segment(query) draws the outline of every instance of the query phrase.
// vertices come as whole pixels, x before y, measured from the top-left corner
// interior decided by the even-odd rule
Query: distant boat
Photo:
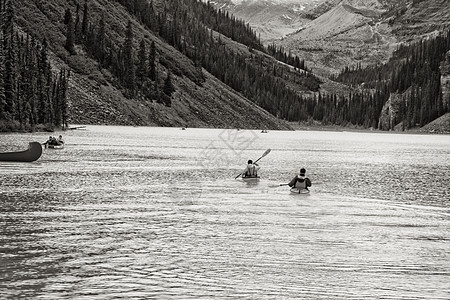
[[[67,127],[63,130],[75,130],[80,129],[85,130],[86,128],[86,126],[79,126],[75,127]],[[136,127],[138,126],[133,126]]]
[[[25,162],[32,162],[38,159],[39,159],[42,154],[42,147],[40,143],[38,142],[30,142],[27,150],[15,152],[8,152],[0,153],[0,161],[4,161]]]
[[[268,131],[264,129],[264,130],[261,131],[261,133],[268,133]]]
[[[46,143],[45,148],[54,149],[63,149],[64,147],[64,143],[60,143],[62,144],[53,145],[51,144],[47,144]]]

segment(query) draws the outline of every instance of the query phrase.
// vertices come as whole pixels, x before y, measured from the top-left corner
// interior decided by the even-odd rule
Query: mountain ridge
[[[288,51],[304,59],[308,65],[314,68],[315,73],[322,75],[336,74],[346,66],[360,64],[364,65],[387,61],[393,52],[400,43],[418,40],[437,30],[443,30],[450,27],[450,7],[447,0],[431,0],[427,1],[409,0],[324,0],[311,2],[307,9],[295,15],[296,20],[300,20],[295,25],[288,29],[276,23],[265,21],[275,19],[281,14],[268,14],[263,10],[252,12],[251,16],[246,15],[245,1],[240,4],[238,16],[251,24],[261,35],[264,43],[274,43],[283,47]],[[271,9],[276,12],[281,7],[288,7],[289,1],[280,4],[272,1]],[[270,27],[271,36],[263,37],[267,30],[265,26]],[[228,11],[236,13],[236,6]],[[362,40],[365,42],[354,44],[355,40]],[[327,20],[331,16],[335,22]]]
[[[123,89],[118,87],[114,75],[85,53],[85,48],[79,44],[75,45],[76,55],[69,55],[63,47],[65,38],[65,27],[62,21],[65,9],[70,9],[74,14],[76,10],[75,1],[71,3],[60,0],[54,0],[47,2],[37,2],[25,0],[18,11],[17,24],[24,31],[41,40],[45,37],[51,41],[50,54],[54,67],[72,69],[68,91],[69,109],[72,123],[98,124],[149,125],[203,127],[227,127],[281,129],[290,129],[289,125],[270,114],[210,74],[205,69],[201,69],[177,50],[162,41],[126,11],[120,4],[101,0],[89,2],[91,23],[95,24],[103,13],[107,22],[110,38],[117,41],[124,40],[123,36],[127,20],[132,20],[135,37],[134,43],[137,50],[139,39],[145,39],[147,44],[155,41],[158,55],[158,70],[163,78],[170,72],[175,90],[170,107],[138,95],[134,98],[127,98]]]
[[[111,2],[104,0],[91,1],[82,8],[76,2],[68,3],[62,0],[42,1],[28,1],[24,4],[25,10],[18,14],[17,23],[21,29],[39,39],[46,37],[50,39],[50,55],[54,68],[71,70],[68,108],[72,116],[71,123],[205,127],[224,127],[278,129],[291,129],[285,121],[321,121],[327,124],[350,124],[376,128],[390,92],[390,86],[404,87],[406,80],[398,80],[401,69],[414,70],[415,66],[403,65],[401,56],[388,68],[397,77],[386,80],[383,76],[378,82],[358,65],[337,81],[337,76],[329,77],[319,63],[336,72],[358,54],[363,61],[369,58],[379,63],[384,61],[372,54],[374,44],[380,53],[388,52],[383,47],[395,45],[389,42],[394,17],[398,19],[407,14],[395,6],[388,7],[390,15],[380,15],[380,3],[374,0],[342,1],[310,22],[311,26],[303,28],[292,35],[303,36],[301,50],[312,56],[317,63],[305,66],[288,46],[263,48],[249,25],[222,11],[215,11],[211,5],[194,0],[155,1],[150,5],[145,0]],[[369,80],[369,84],[387,87],[375,95],[360,82],[360,86],[354,85],[358,71]],[[420,63],[418,72],[429,74],[422,66],[424,62],[415,55],[418,50],[410,47],[411,58]],[[432,116],[442,114],[442,109],[427,109],[428,116],[420,119],[421,125]],[[436,86],[436,70],[432,70],[430,86]],[[415,124],[414,118],[408,118],[407,129]],[[422,95],[420,89],[414,88],[411,95]],[[431,41],[425,46],[432,51],[435,42]],[[380,126],[389,130],[394,126],[392,119],[387,127]],[[374,8],[364,8],[363,3],[370,3]],[[327,53],[324,61],[319,58],[322,53]],[[343,45],[348,45],[342,58]],[[399,102],[407,102],[402,95]],[[433,69],[437,62],[433,58]]]

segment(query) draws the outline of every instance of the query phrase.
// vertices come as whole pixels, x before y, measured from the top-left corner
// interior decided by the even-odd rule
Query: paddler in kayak
[[[244,175],[241,177],[246,178],[254,178],[258,177],[257,173],[260,168],[258,165],[259,164],[253,163],[253,161],[252,160],[248,160],[248,162],[246,168],[242,173]]]
[[[305,168],[301,168],[299,174],[294,177],[288,184],[291,188],[294,187],[300,190],[303,189],[304,189],[308,190],[308,186],[309,188],[312,184],[310,179],[306,177],[306,170]]]
[[[61,134],[60,136],[59,134],[59,138],[57,140],[57,144],[60,145],[64,144],[65,142]]]

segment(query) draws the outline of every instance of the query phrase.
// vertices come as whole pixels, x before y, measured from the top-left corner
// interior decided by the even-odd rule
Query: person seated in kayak
[[[299,174],[297,175],[290,181],[288,185],[291,187],[294,187],[300,189],[304,189],[308,190],[308,186],[309,188],[312,184],[310,179],[306,177],[306,170],[305,168],[301,168]]]
[[[257,177],[257,172],[260,168],[255,162],[254,164],[252,160],[248,160],[248,163],[246,168],[243,173],[243,177]]]
[[[45,145],[49,145],[50,144],[52,140],[52,136],[49,136],[48,140],[44,143],[42,144]]]
[[[42,144],[47,145],[57,145],[58,143],[56,139],[56,137],[49,136],[49,139],[44,143]]]
[[[58,139],[57,140],[57,144],[60,145],[64,144],[64,141],[62,135],[59,135]]]

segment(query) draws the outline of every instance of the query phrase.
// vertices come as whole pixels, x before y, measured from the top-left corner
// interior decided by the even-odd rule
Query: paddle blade
[[[267,149],[263,154],[262,157],[264,157],[271,152],[271,149]]]

